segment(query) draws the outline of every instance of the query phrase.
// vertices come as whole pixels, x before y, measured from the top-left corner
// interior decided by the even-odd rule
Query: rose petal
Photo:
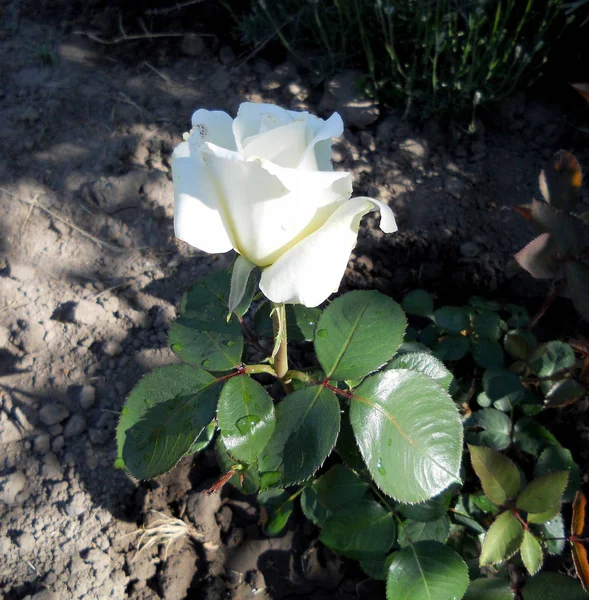
[[[211,111],[204,109],[198,109],[192,116],[192,123],[193,129],[190,134],[190,137],[196,135],[198,140],[193,140],[193,143],[198,141],[200,145],[205,142],[210,142],[218,146],[232,150],[237,149],[233,132],[233,119],[226,113],[222,111]]]
[[[243,151],[243,155],[246,159],[257,158],[264,159],[282,167],[296,168],[307,147],[305,135],[306,130],[304,121],[298,120],[277,127],[271,130],[248,139]]]
[[[338,113],[334,113],[330,118],[325,121],[310,115],[306,122],[308,140],[306,149],[299,161],[298,169],[307,170],[333,171],[332,158],[332,138],[336,138],[341,136],[344,128],[342,119]]]
[[[316,173],[299,172],[300,184],[295,191],[288,190],[279,179],[270,173],[260,161],[244,162],[239,152],[231,152],[210,144],[205,144],[207,166],[211,171],[219,193],[227,225],[236,250],[261,268],[270,265],[304,238],[320,228],[337,208],[349,197],[351,185],[350,174],[334,177],[332,173],[325,176],[333,178],[331,186],[323,190],[315,185]]]
[[[363,196],[355,198],[371,202],[375,206],[370,210],[374,211],[379,210],[381,217],[379,227],[385,233],[393,233],[397,231],[398,227],[393,212],[389,206],[381,201],[368,197]]]
[[[351,199],[339,207],[320,229],[305,238],[282,256],[272,265],[263,270],[260,282],[260,289],[272,301],[278,303],[299,303],[309,307],[317,306],[329,297],[339,286],[345,271],[350,254],[356,244],[358,231],[362,217],[372,209],[378,207],[381,211],[381,223],[390,226],[394,219],[391,209],[384,204],[369,198],[361,197]]]
[[[223,253],[231,250],[233,246],[220,213],[221,204],[220,199],[199,151],[186,142],[182,142],[174,151],[172,157],[172,169],[174,184],[175,205],[174,226],[176,237],[205,252],[212,253]]]
[[[233,122],[233,132],[237,147],[239,151],[243,150],[249,138],[283,125],[293,122],[294,118],[284,109],[273,104],[255,103],[246,102],[240,105],[236,119]]]

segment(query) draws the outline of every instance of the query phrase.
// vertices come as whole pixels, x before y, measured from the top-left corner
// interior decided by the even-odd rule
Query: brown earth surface
[[[349,128],[334,147],[335,168],[353,172],[356,194],[371,195],[389,203],[398,217],[399,234],[384,236],[371,216],[366,218],[343,287],[378,289],[396,298],[417,285],[458,302],[480,290],[536,305],[544,288],[513,267],[509,258],[532,237],[532,228],[511,209],[536,194],[538,172],[566,135],[568,125],[557,107],[520,95],[506,102],[500,115],[471,135],[456,129],[451,136],[431,122],[418,127],[402,120],[399,114],[355,97],[353,71],[324,82],[291,62],[271,63],[257,55],[245,61],[215,36],[188,35],[184,37],[103,43],[125,34],[67,10],[60,20],[29,4],[3,1],[0,6],[0,308],[0,594],[6,600],[92,599],[277,598],[383,598],[382,585],[368,581],[354,563],[337,558],[318,543],[316,530],[298,516],[281,537],[268,539],[262,534],[260,510],[253,500],[227,488],[222,494],[200,495],[218,475],[211,453],[184,460],[171,474],[141,485],[114,467],[116,419],[128,391],[147,370],[176,360],[167,345],[167,329],[175,317],[182,292],[198,277],[231,264],[230,255],[206,255],[174,239],[170,156],[197,107],[225,110],[234,116],[241,101],[272,102],[297,110],[308,109],[325,117],[334,109],[341,111]],[[189,532],[165,550],[157,545],[137,552],[141,526],[160,517],[153,510],[184,519]]]

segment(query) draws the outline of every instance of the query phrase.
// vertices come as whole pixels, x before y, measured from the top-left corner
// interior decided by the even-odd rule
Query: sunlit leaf
[[[315,330],[315,349],[319,362],[329,378],[340,380],[344,380],[361,378],[390,360],[401,345],[406,327],[406,317],[400,306],[390,298],[374,291],[352,291],[334,300],[321,316]]]
[[[404,368],[423,373],[431,378],[447,391],[452,381],[453,375],[440,360],[431,354],[424,352],[408,352],[397,356],[388,364],[386,370]]]
[[[528,522],[541,523],[547,521],[560,512],[560,508],[562,500],[562,496],[568,480],[568,471],[553,471],[537,477],[527,484],[519,495],[516,501],[516,508],[528,512]]]
[[[541,568],[543,560],[543,552],[540,544],[534,536],[527,530],[525,530],[523,540],[520,549],[522,560],[530,575],[535,575]]]
[[[273,401],[262,385],[247,375],[239,375],[228,380],[223,387],[219,400],[217,411],[217,420],[226,449],[235,459],[248,463],[255,462],[270,438],[275,427],[275,415]]]
[[[516,465],[506,456],[496,451],[489,448],[474,446],[469,446],[469,450],[471,455],[472,466],[480,480],[484,491],[487,496],[492,502],[498,506],[504,505],[508,500],[517,496],[521,485],[521,477]]]
[[[570,451],[557,445],[553,445],[545,449],[538,458],[534,472],[536,476],[542,475],[552,471],[569,471],[568,482],[563,497],[563,502],[572,502],[581,484],[581,476],[579,467],[575,462]]]
[[[472,444],[476,446],[484,446],[498,450],[506,449],[511,443],[511,421],[508,415],[494,408],[484,408],[486,409],[474,411],[464,422],[465,432],[465,439],[468,444]]]
[[[484,539],[481,550],[480,561],[480,566],[485,566],[495,564],[509,558],[518,551],[523,540],[524,530],[522,524],[512,512],[508,510],[498,516],[489,529]]]
[[[452,483],[459,480],[463,431],[457,408],[449,395],[426,375],[403,369],[386,371],[367,378],[356,390],[351,404],[350,419],[358,446],[376,484],[386,493],[397,500],[408,503],[422,502],[438,494]]]

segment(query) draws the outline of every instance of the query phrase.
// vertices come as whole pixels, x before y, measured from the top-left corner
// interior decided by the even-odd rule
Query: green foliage
[[[465,593],[469,582],[467,565],[457,553],[448,547],[438,542],[432,541],[424,541],[415,543],[393,554],[393,559],[389,569],[387,583],[387,600],[415,600],[419,598],[461,598]]]
[[[422,502],[437,494],[454,482],[458,481],[462,450],[462,427],[454,404],[446,392],[424,374],[404,369],[393,369],[369,378],[356,391],[356,397],[351,406],[350,418],[358,446],[374,481],[386,494],[400,501],[411,503]]]
[[[295,0],[279,0],[272,2],[253,2],[251,12],[237,22],[247,42],[259,44],[275,36],[300,62],[324,73],[356,65],[366,73],[365,86],[391,105],[404,106],[406,114],[453,116],[472,118],[478,105],[499,100],[511,93],[520,80],[529,82],[546,56],[549,45],[544,41],[563,3],[544,0],[487,2],[432,0],[327,0],[320,2],[299,2]]]
[[[410,600],[460,598],[514,599],[514,592],[500,575],[484,580],[482,566],[504,572],[501,565],[515,556],[533,578],[517,592],[529,596],[547,555],[565,552],[565,529],[561,503],[571,501],[580,486],[580,471],[570,453],[534,415],[561,407],[584,395],[583,364],[576,356],[586,353],[582,342],[538,341],[528,329],[530,319],[525,308],[473,297],[466,306],[435,306],[431,295],[422,290],[407,294],[400,305],[378,292],[354,291],[338,298],[323,310],[294,306],[287,307],[287,338],[306,349],[313,341],[318,361],[307,371],[290,370],[280,381],[283,392],[271,396],[267,378],[277,379],[274,356],[257,365],[241,364],[250,343],[271,353],[273,330],[269,303],[253,301],[256,290],[243,280],[234,282],[246,291],[229,319],[229,273],[207,276],[186,293],[169,339],[185,363],[161,367],[141,379],[127,398],[117,430],[117,465],[139,479],[152,478],[172,468],[184,456],[202,451],[212,442],[223,475],[212,491],[229,482],[248,494],[258,494],[265,534],[272,536],[282,533],[299,502],[303,514],[318,527],[321,542],[338,554],[357,560],[368,575],[387,582],[387,598]],[[402,306],[411,315],[411,329]]]

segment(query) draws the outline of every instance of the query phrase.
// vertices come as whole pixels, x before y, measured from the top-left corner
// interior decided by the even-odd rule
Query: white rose
[[[192,130],[184,136],[185,141],[175,148],[172,158],[175,199],[175,233],[178,238],[205,252],[222,253],[234,249],[239,255],[233,278],[244,280],[255,265],[261,268],[260,290],[272,301],[278,303],[300,303],[310,307],[317,306],[339,287],[350,253],[355,246],[361,219],[369,210],[381,210],[381,229],[389,234],[397,229],[393,213],[387,205],[367,197],[350,198],[352,192],[351,175],[346,172],[334,172],[331,161],[331,138],[343,134],[342,118],[336,112],[325,121],[306,112],[293,112],[268,104],[243,103],[234,121],[226,112],[199,109],[192,116]]]

